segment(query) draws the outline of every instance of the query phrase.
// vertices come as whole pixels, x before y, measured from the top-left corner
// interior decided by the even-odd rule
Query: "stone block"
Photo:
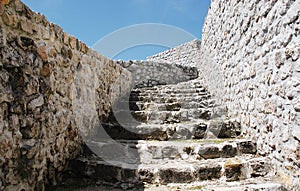
[[[165,159],[174,159],[180,157],[180,152],[179,154],[178,148],[170,146],[171,147],[166,147],[162,149],[162,157]]]
[[[145,182],[154,183],[155,179],[155,175],[152,169],[140,169],[138,172],[140,181]]]
[[[31,23],[31,21],[25,18],[21,18],[20,24],[21,26],[21,30],[22,30],[27,33],[32,34],[33,34],[33,23]]]
[[[45,46],[41,46],[36,49],[37,53],[45,63],[46,62],[48,61],[47,47]]]
[[[198,153],[202,158],[206,159],[210,159],[219,158],[221,157],[221,153],[219,148],[214,146],[207,146],[205,147],[201,147],[198,152]]]
[[[160,169],[159,172],[160,181],[162,184],[173,183],[187,183],[195,181],[195,178],[191,169],[187,168],[179,168],[181,169],[173,168],[168,168],[164,169]]]
[[[5,24],[12,27],[16,28],[18,25],[19,21],[17,15],[13,13],[8,12],[4,12],[2,16],[2,18]]]
[[[194,139],[200,139],[204,138],[207,130],[207,124],[201,123],[193,126],[194,132]]]
[[[267,175],[267,174],[272,172],[272,168],[269,162],[266,158],[260,158],[256,159],[253,159],[249,161],[248,160],[250,167],[250,176],[253,177],[262,177]]]
[[[4,6],[5,5],[9,4],[11,0],[1,0],[1,2]]]
[[[208,163],[207,165],[197,166],[196,167],[196,175],[197,179],[201,181],[205,180],[209,180],[218,179],[222,176],[222,167],[220,165],[212,164]]]
[[[257,150],[256,143],[255,143],[251,141],[246,141],[248,142],[239,142],[237,145],[238,151],[245,154],[256,154]]]
[[[242,170],[243,166],[242,162],[238,160],[233,159],[226,161],[226,162],[224,166],[225,170],[226,181],[237,181],[242,179]]]
[[[237,154],[237,148],[232,146],[233,145],[226,145],[222,148],[221,152],[222,154],[220,155],[224,158],[228,158],[235,157]]]

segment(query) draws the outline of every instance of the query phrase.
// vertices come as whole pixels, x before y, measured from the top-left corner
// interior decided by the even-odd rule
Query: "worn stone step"
[[[127,102],[120,103],[119,108],[129,107],[128,106],[128,105],[131,106],[132,110],[148,110],[154,108],[161,111],[178,111],[181,109],[189,109],[206,108],[210,108],[215,106],[215,101],[213,100],[205,100],[203,101],[198,102],[196,101],[189,101],[185,102],[177,101],[170,103],[165,103],[145,102],[140,102],[142,101],[134,102]],[[137,109],[134,109],[134,106],[136,106]]]
[[[201,181],[188,183],[171,183],[166,185],[156,184],[143,183],[137,184],[126,183],[112,184],[107,183],[104,185],[93,185],[93,182],[90,182],[86,179],[79,178],[76,182],[74,186],[74,181],[70,183],[65,182],[61,185],[50,189],[45,191],[122,191],[124,190],[131,191],[190,191],[194,190],[195,191],[290,191],[277,180],[270,177],[263,178],[262,176],[257,178],[253,178],[232,182],[222,182],[218,180],[205,181]],[[70,189],[69,184],[73,185]]]
[[[204,100],[206,101],[197,102],[193,101],[185,102],[181,103],[183,102],[178,101],[170,103],[163,103],[147,102],[137,101],[139,102],[132,101],[124,102],[120,102],[115,104],[112,110],[114,111],[123,110],[139,111],[148,110],[167,111],[178,111],[182,109],[184,110],[191,109],[204,109],[216,107],[215,102],[214,100]]]
[[[272,183],[261,183],[257,184],[257,183],[243,185],[235,186],[208,186],[198,190],[199,191],[289,191],[289,190],[279,183],[274,183],[270,182]],[[194,189],[195,190],[197,190],[198,189]]]
[[[147,123],[149,124],[139,123],[103,123],[102,126],[104,128],[111,138],[116,139],[139,140],[163,140],[192,139],[215,138],[235,138],[241,135],[241,128],[240,123],[233,120],[197,120],[195,121],[186,122],[174,124],[155,124]],[[99,133],[100,137],[102,133],[101,130]]]
[[[209,159],[224,158],[230,158],[247,154],[256,154],[256,145],[253,141],[246,140],[216,139],[204,140],[199,141],[191,140],[163,141],[146,141],[124,140],[113,140],[91,141],[86,141],[86,144],[97,154],[107,160],[120,161],[120,162],[133,161],[133,163],[150,164],[159,164],[173,160],[192,161],[201,161]]]
[[[189,191],[193,190],[198,191],[288,191],[288,189],[283,186],[279,181],[271,177],[265,177],[267,178],[259,177],[257,178],[251,178],[246,180],[242,180],[234,182],[209,181],[194,182],[192,183],[184,184],[176,183],[166,185],[148,184],[145,185],[143,190],[148,191],[172,191],[176,190],[183,191]]]
[[[133,101],[138,102],[138,101],[147,102],[164,103],[170,103],[179,102],[184,103],[192,101],[197,102],[199,102],[207,100],[211,98],[211,96],[210,95],[204,96],[194,95],[188,96],[180,95],[182,96],[172,97],[168,95],[164,96],[157,96],[154,94],[155,95],[143,96],[133,96],[129,98],[129,101]]]
[[[133,89],[132,92],[133,94],[148,93],[165,93],[170,94],[187,93],[206,93],[207,91],[206,89],[201,86],[197,87],[192,87],[188,86],[184,87],[179,87],[178,85],[174,85],[172,86],[161,86],[150,88],[141,88]]]
[[[123,123],[127,121],[132,123],[132,119],[142,123],[160,124],[169,123],[179,123],[185,121],[189,121],[197,119],[205,119],[207,120],[211,118],[211,111],[208,109],[201,108],[193,109],[181,109],[178,111],[162,111],[156,110],[153,108],[154,110],[135,111],[121,110],[115,110],[114,109],[113,114],[116,119],[120,119]]]
[[[164,91],[158,92],[131,92],[130,96],[135,97],[173,97],[171,98],[178,97],[190,97],[194,96],[205,97],[211,97],[211,96],[208,92],[194,91],[190,90],[192,91],[178,92],[167,92],[169,91],[163,92]]]
[[[211,95],[207,92],[203,92],[199,91],[193,92],[192,91],[190,92],[186,91],[188,92],[180,92],[168,93],[168,92],[160,94],[155,94],[155,96],[163,96],[167,95],[171,97],[190,97],[194,96],[205,97],[211,97]],[[146,95],[147,97],[147,94]]]
[[[64,175],[66,180],[68,179],[83,180],[96,183],[99,182],[110,182],[117,186],[125,183],[136,184],[144,183],[166,185],[173,183],[182,183],[186,184],[201,181],[212,180],[224,185],[228,182],[241,181],[253,178],[257,178],[258,176],[253,177],[252,172],[259,170],[261,172],[260,176],[267,176],[272,169],[268,159],[264,158],[254,158],[250,156],[245,156],[242,158],[218,159],[214,159],[196,162],[172,161],[166,163],[154,164],[141,164],[134,166],[125,164],[109,162],[101,160],[95,156],[91,157],[82,156],[71,161]]]
[[[127,110],[129,109],[133,111],[151,110],[166,111],[178,111],[181,109],[188,109],[207,108],[214,107],[215,105],[215,101],[213,100],[204,100],[206,101],[197,102],[193,101],[187,102],[183,102],[178,101],[170,103],[162,103],[148,102],[136,101],[138,102],[132,101],[128,101],[126,102],[124,101],[116,103],[113,108],[113,112],[119,110]]]

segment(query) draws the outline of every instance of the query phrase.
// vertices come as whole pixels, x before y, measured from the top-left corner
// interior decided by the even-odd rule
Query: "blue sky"
[[[50,21],[59,25],[68,33],[76,37],[91,47],[98,41],[113,32],[122,28],[138,24],[147,23],[157,23],[169,25],[177,27],[201,39],[201,33],[204,20],[210,5],[210,0],[89,0],[85,1],[73,0],[24,0],[22,1],[33,10],[44,14]],[[114,59],[144,59],[149,56],[167,49],[167,47],[158,45],[144,45],[142,46],[132,47],[114,57]]]

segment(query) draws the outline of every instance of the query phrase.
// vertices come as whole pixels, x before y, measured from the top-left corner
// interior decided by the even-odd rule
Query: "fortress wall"
[[[212,0],[210,9],[203,30],[201,49],[202,60],[197,67],[201,68],[199,76],[203,77],[211,92],[222,100],[222,102],[227,108],[230,117],[238,118],[242,122],[244,134],[256,140],[260,154],[270,156],[277,171],[276,175],[280,178],[283,183],[299,191],[300,179],[300,73],[300,0],[272,0],[268,1],[258,0],[230,0],[222,1]]]
[[[198,62],[199,62],[200,56],[200,50],[201,42],[196,39],[194,40],[170,49],[161,53],[151,56],[146,59],[149,61],[153,61],[162,63],[166,63],[175,64],[187,67],[196,67]]]
[[[152,87],[158,85],[176,84],[180,82],[183,82],[198,78],[198,72],[196,67],[183,66],[178,64],[170,64],[165,62],[147,61],[117,61],[115,62],[128,70],[132,73],[132,77],[133,83],[135,87]]]
[[[83,139],[99,125],[99,120],[106,118],[114,101],[130,88],[131,74],[110,60],[89,49],[86,45],[75,38],[67,34],[58,26],[47,21],[43,15],[35,13],[18,0],[1,0],[0,5],[0,190],[15,191],[29,191],[34,190],[43,191],[46,183],[55,184],[60,173],[66,166],[68,160],[75,157],[80,151]]]
[[[79,153],[83,141],[99,124],[100,120],[106,118],[115,100],[125,94],[132,85],[147,86],[172,83],[195,78],[196,72],[191,67],[197,66],[200,79],[204,81],[210,91],[227,109],[229,117],[237,118],[242,123],[244,135],[257,141],[259,154],[270,156],[277,171],[276,176],[285,184],[295,190],[299,190],[300,162],[300,19],[300,0],[279,0],[261,1],[230,0],[222,1],[213,0],[203,30],[203,36],[201,44],[196,40],[148,58],[149,61],[119,62],[112,61],[98,54],[77,39],[67,34],[59,27],[47,21],[44,16],[34,13],[18,0],[0,0],[0,190],[44,190],[45,183],[55,184],[68,161]]]

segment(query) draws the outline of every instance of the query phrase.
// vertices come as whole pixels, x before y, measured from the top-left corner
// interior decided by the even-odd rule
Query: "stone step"
[[[174,124],[155,124],[147,123],[149,124],[137,123],[103,123],[102,125],[105,130],[109,135],[112,139],[143,140],[165,140],[192,139],[215,138],[235,138],[241,135],[241,128],[240,123],[234,121],[226,120],[196,120],[198,121],[193,121]],[[102,131],[95,135],[101,137]]]
[[[197,102],[196,101],[182,102],[178,101],[170,103],[164,103],[146,102],[135,102],[123,103],[129,105],[134,106],[134,104],[137,106],[138,110],[148,110],[154,108],[160,111],[178,111],[181,109],[189,109],[206,108],[210,108],[215,106],[215,101],[213,100],[203,100],[205,101]]]
[[[256,183],[243,185],[235,186],[214,186],[210,185],[210,186],[205,188],[199,189],[198,190],[199,191],[289,191],[284,186],[279,183],[274,183],[270,182],[272,183],[264,183],[258,184]],[[198,189],[194,189],[195,190],[197,190]]]
[[[270,177],[262,178],[264,177],[259,177],[257,178],[250,178],[250,179],[231,182],[210,181],[206,181],[196,182],[185,184],[170,184],[166,185],[148,184],[145,185],[143,190],[148,191],[172,191],[176,190],[181,191],[192,191],[190,190],[199,191],[288,191],[279,181]]]
[[[124,101],[116,103],[113,107],[112,112],[120,110],[142,111],[145,110],[150,111],[148,110],[165,111],[175,111],[191,109],[204,109],[216,107],[215,102],[214,100],[204,100],[206,101],[196,102],[195,101],[183,102],[183,103],[178,101],[170,103],[159,103],[153,102],[133,101],[128,101],[126,102]]]
[[[68,168],[64,174],[65,180],[72,179],[97,183],[109,182],[120,186],[127,183],[132,185],[144,183],[163,185],[169,185],[173,183],[182,183],[187,186],[190,183],[208,181],[216,181],[219,185],[224,185],[228,182],[240,181],[265,176],[272,171],[272,167],[266,158],[254,158],[250,156],[246,156],[226,159],[212,159],[204,161],[194,162],[174,161],[158,164],[142,164],[134,166],[130,166],[126,164],[119,164],[103,161],[94,156],[95,157],[80,157],[74,160],[70,161]],[[261,174],[255,174],[258,170]]]
[[[224,158],[230,158],[247,154],[256,154],[256,144],[252,141],[240,139],[241,140],[223,139],[210,139],[208,140],[201,140],[197,141],[193,140],[161,141],[146,141],[124,140],[104,140],[96,142],[97,141],[85,141],[87,146],[95,153],[107,161],[119,161],[120,163],[124,163],[130,161],[134,164],[160,164],[172,161],[190,161],[197,162],[209,159]]]
[[[147,102],[164,103],[172,103],[177,102],[184,103],[194,101],[194,102],[198,102],[205,101],[211,98],[211,96],[210,95],[204,96],[200,96],[196,94],[197,95],[185,96],[183,95],[175,97],[172,97],[168,95],[162,96],[157,96],[154,94],[155,95],[143,96],[131,96],[129,99],[129,101],[140,102],[138,101]]]
[[[172,92],[168,91],[153,91],[155,92],[147,91],[135,91],[133,90],[130,94],[131,96],[136,97],[140,96],[141,97],[147,97],[152,96],[163,97],[167,95],[167,96],[172,97],[181,97],[185,95],[190,97],[191,96],[196,95],[205,97],[206,96],[211,96],[209,92],[207,92],[199,90],[194,90],[176,91]]]
[[[103,183],[106,185],[93,185],[93,182],[83,178],[78,179],[74,186],[74,180],[70,183],[65,182],[61,185],[47,190],[45,191],[125,191],[123,190],[132,191],[193,191],[254,191],[290,191],[282,185],[279,181],[273,178],[269,177],[258,177],[256,178],[249,178],[249,179],[230,182],[223,182],[216,180],[206,181],[202,181],[187,183],[171,183],[166,185],[156,184],[142,183],[138,184],[124,183],[115,184],[107,183]],[[72,188],[70,188],[69,184],[73,184]]]
[[[132,92],[133,94],[148,93],[154,93],[154,94],[159,93],[166,94],[164,93],[170,94],[187,93],[207,93],[207,90],[201,86],[197,87],[190,87],[188,86],[184,87],[180,87],[176,85],[172,85],[174,86],[159,86],[151,88],[141,88],[133,89]]]
[[[204,97],[208,97],[212,96],[207,92],[195,91],[190,90],[192,91],[180,92],[171,92],[165,91],[167,92],[162,91],[158,92],[131,92],[130,96],[135,97],[169,97],[182,97],[187,96],[185,97],[199,96]]]
[[[143,123],[160,124],[173,123],[177,123],[194,120],[199,119],[203,119],[207,120],[211,118],[211,111],[208,109],[198,108],[196,109],[181,109],[178,111],[167,111],[151,110],[137,111],[119,110],[115,110],[114,109],[113,114],[116,119],[120,119],[123,123],[127,120],[129,123],[133,120]]]

